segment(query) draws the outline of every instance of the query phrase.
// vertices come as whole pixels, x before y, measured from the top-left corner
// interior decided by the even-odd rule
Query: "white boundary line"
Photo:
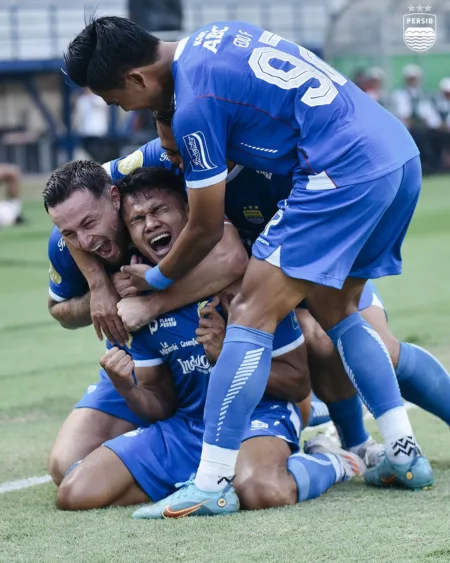
[[[0,494],[1,494],[24,489],[43,484],[50,482],[52,479],[50,475],[45,475],[43,476],[36,476],[18,480],[12,481],[7,482],[0,484]]]
[[[51,475],[44,475],[42,476],[36,476],[18,480],[7,482],[0,484],[0,494],[21,490],[47,483],[52,481]],[[313,431],[330,428],[332,424],[331,422],[309,428],[307,428],[303,431]],[[407,410],[418,408],[416,405],[409,403],[404,403]],[[370,412],[366,412],[364,416],[364,420],[369,420],[373,418]]]

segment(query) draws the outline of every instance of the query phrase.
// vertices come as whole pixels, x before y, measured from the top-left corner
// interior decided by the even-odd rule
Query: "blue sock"
[[[402,407],[403,403],[394,369],[388,352],[380,337],[359,313],[353,313],[331,329],[327,333],[335,345],[341,357],[346,371],[371,413],[377,418],[386,412],[397,407]]]
[[[442,364],[431,354],[425,350],[413,344],[402,342],[400,346],[400,354],[396,372],[402,396],[408,401],[415,404],[440,418],[450,426],[450,376]]]
[[[339,401],[332,402],[327,405],[330,413],[331,419],[335,425],[339,435],[343,449],[349,449],[359,445],[367,441],[369,436],[364,426],[362,404],[356,393],[353,397]]]
[[[386,454],[389,459],[398,463],[407,463],[415,453],[416,449],[411,447],[407,452],[403,446],[406,440],[410,443],[415,443],[413,432],[400,392],[395,371],[389,353],[379,335],[357,312],[352,314],[340,322],[327,333],[335,345],[341,357],[345,370],[358,391],[360,396],[376,420],[386,448]]]
[[[310,414],[308,422],[306,426],[312,427],[327,423],[331,421],[330,414],[326,404],[319,399],[317,397],[314,393],[312,393]]]
[[[300,502],[318,497],[326,491],[342,478],[340,464],[336,456],[332,454],[323,454],[317,453],[309,455],[301,453],[291,455],[288,459],[287,467],[296,482],[298,491],[298,502]]]
[[[205,427],[204,442],[227,449],[238,450],[244,433],[249,423],[250,417],[264,393],[270,372],[273,341],[273,335],[262,331],[237,325],[228,325],[223,347],[218,361],[211,373],[204,414]]]

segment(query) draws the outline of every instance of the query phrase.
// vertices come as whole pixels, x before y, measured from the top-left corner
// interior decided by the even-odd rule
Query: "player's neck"
[[[165,70],[171,73],[172,66],[176,50],[180,42],[166,42],[162,41],[159,45],[159,56],[160,54],[159,62],[164,69]]]

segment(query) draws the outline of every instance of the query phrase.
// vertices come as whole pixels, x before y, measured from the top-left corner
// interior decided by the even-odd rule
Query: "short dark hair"
[[[153,112],[153,118],[155,126],[159,122],[166,125],[171,126],[172,122],[175,112],[175,107],[174,98],[172,98],[168,109],[167,110],[157,111],[159,110]]]
[[[135,170],[123,178],[117,185],[122,199],[128,196],[132,196],[155,189],[163,189],[176,195],[183,203],[187,203],[187,196],[184,183],[180,176],[167,169],[159,167],[143,167]]]
[[[42,194],[46,211],[51,208],[67,200],[75,191],[80,190],[88,191],[93,194],[96,198],[100,198],[112,184],[111,179],[102,165],[90,160],[77,160],[63,165],[54,171],[47,182]]]
[[[158,59],[158,48],[160,40],[147,32],[138,25],[128,19],[114,16],[92,18],[86,26],[69,45],[64,54],[64,59],[67,73],[71,80],[79,86],[86,87],[96,91],[103,91],[124,88],[126,72],[136,67],[151,65]]]

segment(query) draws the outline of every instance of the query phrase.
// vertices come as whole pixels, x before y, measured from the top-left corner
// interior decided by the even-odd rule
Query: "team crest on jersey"
[[[421,52],[427,51],[435,44],[436,40],[437,20],[436,15],[430,13],[431,6],[424,7],[420,5],[415,8],[412,4],[409,8],[409,14],[403,16],[403,36],[405,44],[414,51]]]
[[[157,331],[159,327],[158,322],[157,320],[153,320],[149,323],[148,327],[151,335],[152,335]]]
[[[58,285],[61,283],[62,279],[59,273],[57,272],[52,263],[50,263],[49,272],[49,276],[52,282]]]
[[[118,162],[118,168],[119,172],[123,175],[126,175],[130,173],[143,165],[144,156],[141,150],[137,150]]]
[[[244,206],[243,208],[243,212],[246,219],[250,222],[256,224],[260,224],[264,222],[264,217],[259,208],[256,204],[255,206]]]
[[[201,131],[196,132],[185,136],[183,138],[184,143],[189,155],[192,171],[197,172],[202,172],[218,168],[212,161],[210,157],[205,137]]]

